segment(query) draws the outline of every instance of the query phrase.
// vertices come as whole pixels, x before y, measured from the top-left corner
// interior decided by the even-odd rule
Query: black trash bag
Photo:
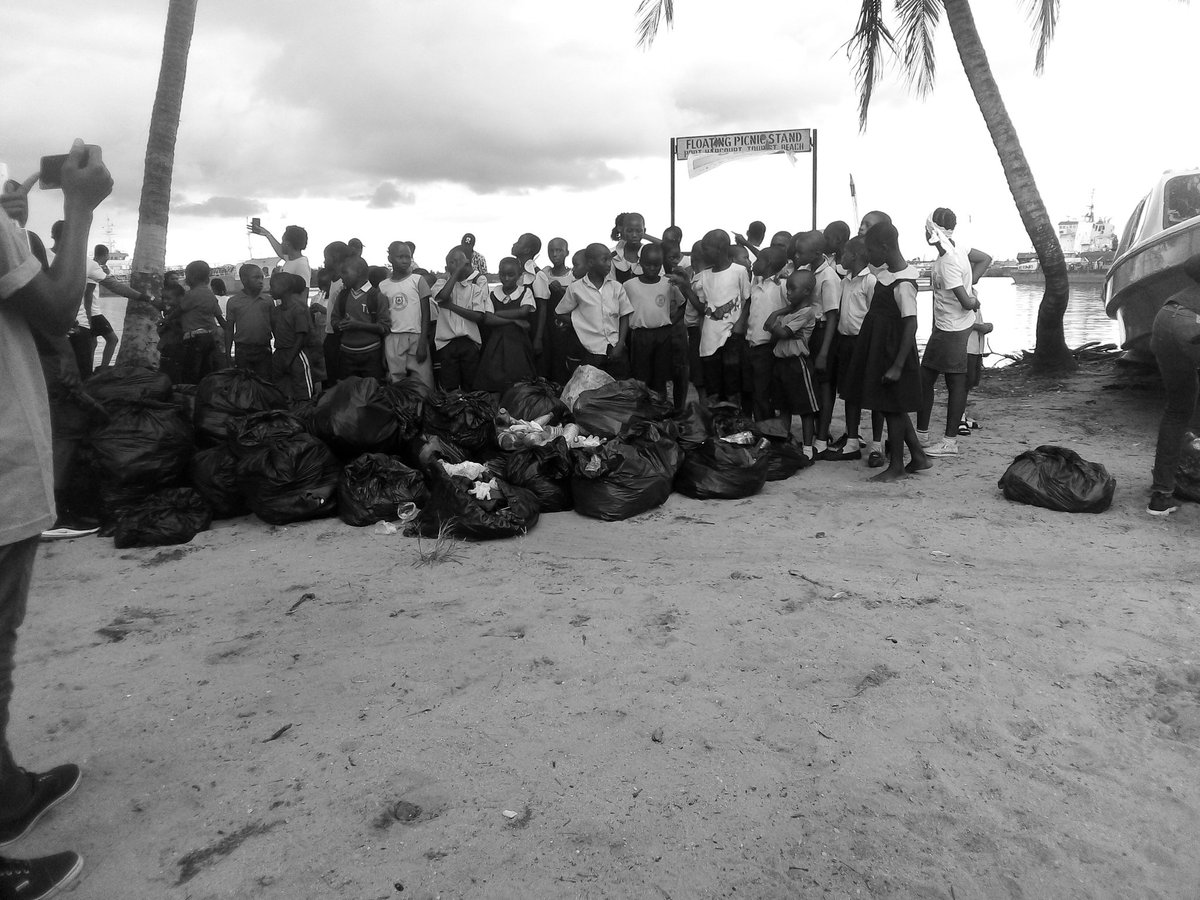
[[[302,433],[306,430],[302,421],[290,412],[279,410],[270,410],[228,420],[226,447],[236,458],[240,458],[255,450],[271,439],[279,437],[288,437]]]
[[[1114,496],[1116,481],[1101,464],[1084,460],[1074,450],[1049,444],[1019,454],[999,480],[998,485],[1007,499],[1057,511],[1099,513],[1108,509]]]
[[[112,366],[99,368],[84,384],[85,392],[98,402],[104,403],[114,400],[147,400],[167,402],[172,400],[173,387],[170,377],[164,372],[140,366]]]
[[[197,533],[209,530],[213,515],[211,508],[197,491],[186,487],[165,489],[150,495],[136,507],[128,509],[118,518],[113,536],[115,548],[162,546],[189,543]]]
[[[202,379],[197,389],[194,421],[197,443],[201,446],[215,446],[227,440],[227,425],[230,420],[258,412],[288,408],[288,402],[280,390],[272,383],[247,370],[230,368],[209,374]]]
[[[90,457],[100,479],[103,504],[110,513],[129,505],[135,505],[143,498],[161,489],[179,485],[186,474],[194,448],[192,428],[175,404],[155,401],[128,401],[114,400],[107,403],[108,421],[92,432],[89,441],[91,449]]]
[[[575,420],[582,433],[603,438],[611,438],[619,435],[629,426],[639,421],[660,422],[671,416],[674,408],[664,395],[652,391],[642,382],[628,378],[581,393],[574,407]]]
[[[173,386],[171,401],[180,407],[181,412],[189,422],[194,421],[195,416],[196,398],[198,389],[197,385],[182,384]]]
[[[1194,502],[1200,502],[1200,441],[1195,433],[1185,432],[1179,464],[1176,473],[1176,483],[1175,494],[1180,498]]]
[[[495,408],[488,392],[438,393],[427,403],[425,411],[425,432],[448,439],[469,453],[488,450],[495,448]]]
[[[275,437],[237,461],[237,478],[246,496],[249,507],[263,521],[277,525],[331,515],[335,512],[339,465],[331,450],[320,439],[308,434],[299,434],[288,437]]]
[[[431,434],[420,433],[402,447],[401,458],[409,465],[422,471],[426,470],[440,458],[451,464],[459,463],[469,459],[466,451],[451,441]]]
[[[242,516],[249,512],[243,491],[237,480],[236,469],[237,459],[228,448],[221,446],[198,451],[193,457],[190,466],[190,483],[212,509],[213,518],[220,519]]]
[[[498,476],[510,483],[529,490],[538,500],[540,513],[566,512],[574,507],[571,490],[572,457],[565,438],[557,438],[543,445],[523,448],[497,456],[488,463],[490,469]]]
[[[709,409],[712,418],[714,437],[723,437],[748,431],[753,431],[756,424],[751,417],[744,414],[738,405],[730,402],[721,402],[712,405]]]
[[[674,436],[684,451],[695,449],[715,435],[712,415],[706,407],[696,402],[690,402],[682,411],[676,412],[671,421],[674,426]]]
[[[497,478],[490,499],[480,500],[470,491],[475,482],[462,476],[452,476],[440,465],[434,465],[428,471],[430,498],[418,521],[418,532],[428,536],[437,535],[443,526],[451,535],[481,539],[494,539],[518,536],[533,528],[539,519],[538,501],[531,492]],[[481,480],[488,481],[494,473],[485,472]]]
[[[766,449],[768,460],[766,481],[776,481],[787,479],[799,471],[812,465],[814,461],[803,453],[803,446],[801,441],[787,432],[781,423],[769,420],[754,423],[753,433],[757,437],[766,439],[770,443]]]
[[[573,471],[571,485],[575,511],[583,515],[607,521],[626,519],[661,505],[671,493],[673,480],[682,460],[682,450],[664,429],[652,423],[636,423],[620,438],[607,441],[596,451],[577,450],[573,452]]]
[[[560,398],[561,390],[556,384],[542,378],[515,383],[501,395],[500,407],[504,409],[515,419],[529,421],[548,415],[552,416],[549,424],[560,424],[571,421],[571,410]]]
[[[393,453],[399,448],[400,423],[384,385],[374,378],[353,376],[342,380],[319,398],[311,419],[311,432],[328,444],[331,449],[343,458],[353,458],[364,453],[378,452]]]
[[[397,507],[410,501],[420,508],[426,505],[429,497],[424,477],[420,472],[407,466],[398,458],[384,454],[364,454],[344,467],[339,477],[337,489],[338,515],[347,524],[360,527],[374,524],[381,520],[391,521],[397,518]]]
[[[697,499],[739,499],[751,496],[761,491],[765,483],[769,458],[764,448],[737,445],[714,439],[704,443],[701,447],[686,453],[674,483],[675,489],[687,496]]]
[[[402,442],[410,440],[422,431],[426,406],[433,392],[417,377],[407,377],[398,381],[385,385],[384,390],[386,398],[398,421],[398,440]]]

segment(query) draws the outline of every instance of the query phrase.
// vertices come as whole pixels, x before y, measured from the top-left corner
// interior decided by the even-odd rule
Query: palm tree
[[[138,230],[131,268],[131,287],[160,295],[165,267],[166,241],[174,157],[188,58],[198,0],[169,0],[160,73],[150,124],[139,212]],[[156,366],[158,361],[157,334],[158,311],[150,304],[132,299],[127,306],[118,364]]]
[[[1066,344],[1063,323],[1070,293],[1066,264],[1056,233],[996,84],[975,23],[969,0],[894,0],[899,23],[897,38],[886,25],[882,0],[861,0],[860,14],[854,33],[845,46],[854,67],[859,94],[859,126],[865,130],[873,89],[879,79],[886,51],[898,54],[909,82],[919,97],[931,92],[936,72],[933,35],[944,11],[969,83],[989,131],[1021,220],[1036,252],[1046,282],[1037,320],[1034,365],[1040,371],[1059,371],[1074,368],[1074,360]],[[1038,39],[1035,71],[1040,75],[1059,15],[1060,0],[1027,0]],[[674,17],[673,0],[641,0],[638,8],[640,44],[646,46],[652,42],[662,21],[670,25]]]

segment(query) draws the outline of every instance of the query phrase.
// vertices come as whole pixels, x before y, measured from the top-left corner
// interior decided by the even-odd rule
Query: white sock
[[[881,445],[880,441],[872,440],[868,442],[868,448],[869,452],[877,452],[882,453]]]
[[[802,449],[803,454],[809,459],[813,459],[815,454],[814,447],[811,445],[804,445]]]
[[[929,436],[928,430],[924,430],[924,431],[917,429],[916,432],[919,442],[923,444],[928,442]]]
[[[813,444],[815,451],[819,453],[824,452],[827,448],[827,442],[822,440],[814,440]]]
[[[857,437],[847,437],[843,450],[844,453],[852,453],[860,449],[861,445],[861,440]]]

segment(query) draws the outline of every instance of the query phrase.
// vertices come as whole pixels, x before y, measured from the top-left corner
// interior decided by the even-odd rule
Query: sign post
[[[792,159],[796,153],[812,153],[812,228],[817,228],[817,129],[801,129],[675,137],[670,138],[670,222],[675,225],[675,170],[677,161],[689,161],[689,172],[693,178],[725,163],[754,156],[786,154]]]

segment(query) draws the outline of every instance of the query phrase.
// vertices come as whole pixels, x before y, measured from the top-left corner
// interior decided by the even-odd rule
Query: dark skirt
[[[916,413],[921,407],[921,383],[915,338],[911,338],[903,358],[900,378],[896,383],[884,384],[883,377],[893,364],[900,349],[903,329],[901,317],[891,291],[880,292],[878,286],[856,342],[843,397],[851,405],[884,413]]]
[[[536,364],[530,339],[525,329],[515,325],[490,328],[480,356],[473,389],[494,392],[502,392],[516,382],[530,380],[536,377]]]

